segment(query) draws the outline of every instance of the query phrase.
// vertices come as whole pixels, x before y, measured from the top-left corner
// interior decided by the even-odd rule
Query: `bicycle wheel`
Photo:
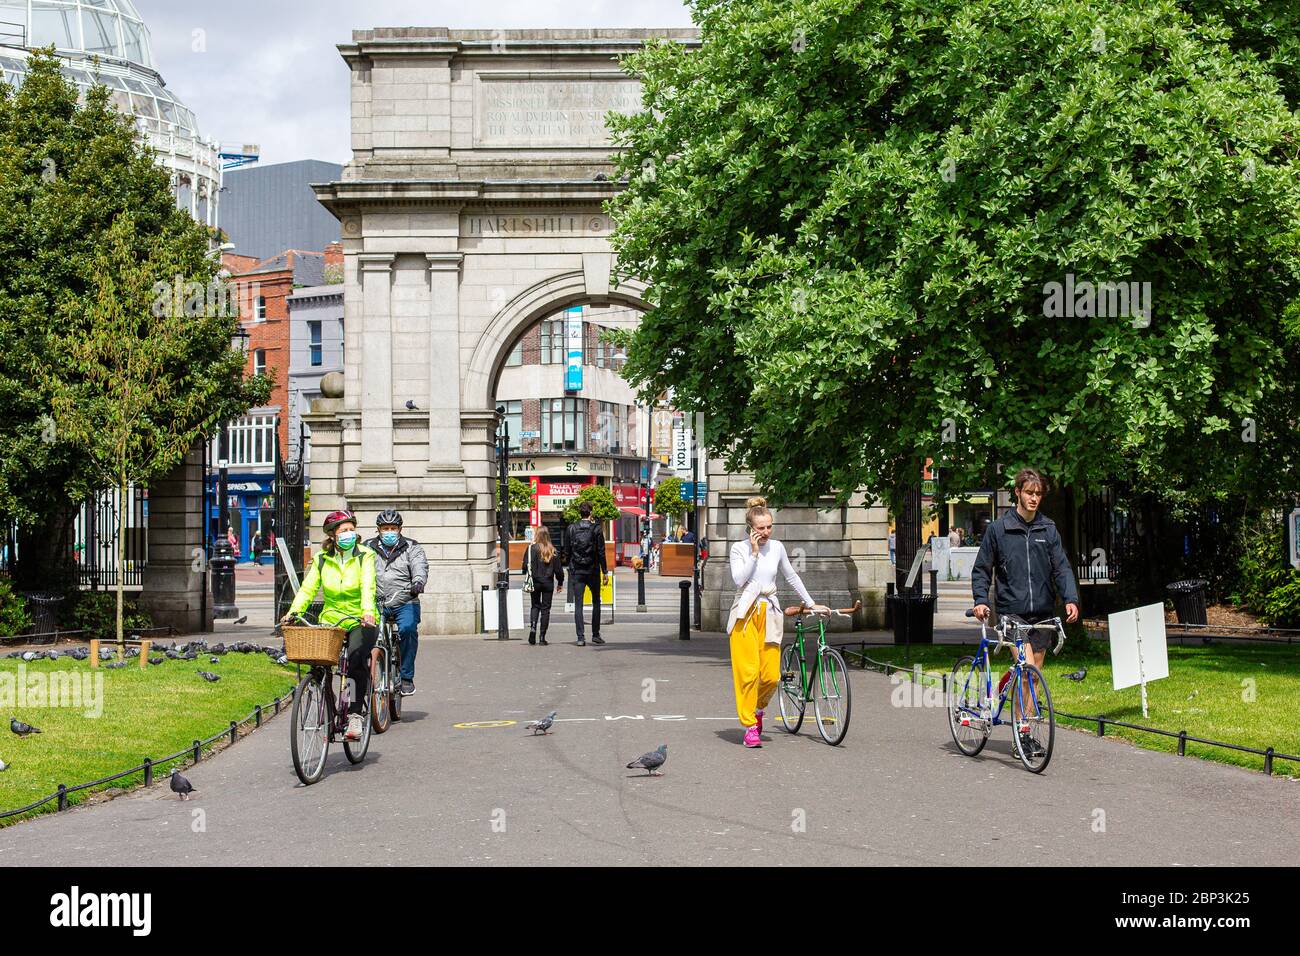
[[[393,690],[389,680],[391,671],[388,665],[388,657],[384,646],[381,642],[373,669],[373,677],[370,698],[370,720],[374,733],[383,734],[388,730],[391,723],[390,702],[393,696]]]
[[[845,662],[839,651],[827,646],[819,654],[817,671],[812,682],[813,699],[818,729],[824,741],[833,746],[840,744],[846,735],[851,714],[851,687]]]
[[[400,722],[402,718],[402,705],[403,699],[401,691],[400,650],[391,655],[389,662],[389,686],[390,690],[389,705],[392,722]]]
[[[803,671],[802,660],[795,645],[788,645],[782,650],[780,662],[780,685],[778,691],[778,703],[782,724],[787,731],[793,734],[798,732],[803,721],[806,704],[803,694]]]
[[[321,674],[314,669],[295,687],[291,713],[291,751],[295,771],[303,785],[309,785],[319,780],[323,772],[328,751],[333,714]]]
[[[991,717],[984,718],[980,703],[986,689],[986,677],[982,655],[978,657],[966,656],[956,662],[949,677],[947,698],[951,735],[960,752],[969,756],[977,756],[987,743],[991,729]]]
[[[1054,745],[1054,712],[1049,689],[1040,671],[1034,665],[1024,664],[1013,678],[1010,697],[1013,707],[1013,740],[1017,755],[1026,769],[1034,773],[1041,773],[1049,763]]]

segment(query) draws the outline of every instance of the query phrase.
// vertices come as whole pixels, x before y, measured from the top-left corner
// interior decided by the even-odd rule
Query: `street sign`
[[[691,455],[692,439],[691,430],[684,426],[684,420],[680,420],[673,428],[673,449],[670,466],[674,471],[683,472],[689,471],[691,467]]]
[[[1140,683],[1143,718],[1148,717],[1147,683],[1152,680],[1165,678],[1169,676],[1164,607],[1162,602],[1108,615],[1109,644],[1112,658],[1112,675],[1113,689],[1118,690]]]
[[[705,502],[707,498],[707,482],[694,482],[684,481],[680,483],[681,495],[682,500],[690,502],[693,496],[695,503],[699,504]]]
[[[1300,508],[1296,508],[1289,513],[1287,526],[1288,532],[1288,554],[1291,566],[1300,571]]]

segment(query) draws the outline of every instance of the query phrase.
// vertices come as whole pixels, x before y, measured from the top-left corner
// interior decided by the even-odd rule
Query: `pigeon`
[[[150,657],[147,662],[151,665],[158,665],[164,663],[166,658],[158,657]]]
[[[206,681],[210,683],[221,680],[220,675],[198,669],[197,673]]]
[[[113,657],[115,653],[112,649],[105,647],[101,647],[99,653],[100,660],[107,660]]]
[[[173,770],[171,774],[170,789],[175,793],[183,800],[188,800],[190,793],[194,791],[192,784],[177,770]]]
[[[179,658],[180,656],[173,648],[169,648],[164,651],[165,658],[174,660]]]
[[[59,660],[61,655],[57,650],[51,650],[45,653],[46,659],[53,661]]]
[[[3,759],[0,759],[0,772],[7,770],[9,766]]]
[[[80,661],[86,660],[89,656],[89,650],[83,647],[79,647],[72,650],[68,655],[75,660]]]
[[[1087,672],[1087,667],[1085,666],[1074,672],[1063,675],[1065,679],[1073,681],[1081,681],[1085,679]]]
[[[21,654],[21,659],[25,662],[30,662],[35,660],[42,655],[37,652],[33,651],[28,651]]]
[[[551,727],[558,712],[552,711],[542,719],[534,721],[530,721],[525,725],[532,729],[534,737],[539,732],[544,734],[548,734]]]
[[[290,663],[287,657],[282,653],[275,659],[275,663],[279,665],[286,665]]]
[[[211,648],[212,653],[216,655],[222,655],[228,652],[225,643],[218,643]]]
[[[411,410],[416,410],[419,408],[413,400],[408,399],[405,403],[406,409]]]
[[[209,656],[209,663],[214,665],[220,663],[220,658],[213,656]]]
[[[196,651],[191,650],[181,656],[181,659],[187,661],[193,661],[197,659],[198,655]]]
[[[109,663],[106,665],[106,669],[118,669],[127,666],[128,662],[124,660]]]
[[[22,657],[23,651],[11,651],[5,656],[11,659],[18,658]]]
[[[663,744],[656,750],[645,754],[626,765],[628,769],[640,768],[648,770],[648,775],[662,775],[656,771],[666,762],[667,752],[667,745]]]
[[[33,733],[39,734],[43,732],[35,727],[17,720],[17,718],[11,717],[10,729],[15,734],[21,737],[25,737]]]

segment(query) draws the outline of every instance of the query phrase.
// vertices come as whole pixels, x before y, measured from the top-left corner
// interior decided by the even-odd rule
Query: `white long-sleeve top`
[[[767,605],[767,643],[780,643],[783,626],[780,606],[775,597],[777,575],[779,571],[805,604],[816,604],[791,564],[782,542],[770,538],[761,546],[757,555],[753,555],[750,541],[747,537],[731,545],[729,555],[731,572],[737,591],[727,625],[727,632],[749,613],[756,601],[763,600]]]

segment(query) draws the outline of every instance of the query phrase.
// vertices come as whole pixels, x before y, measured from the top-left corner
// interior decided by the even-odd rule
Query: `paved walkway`
[[[374,742],[366,763],[352,768],[335,745],[322,782],[303,788],[292,774],[285,716],[186,773],[199,791],[191,802],[179,802],[165,786],[0,830],[0,865],[101,865],[420,864],[617,864],[1292,865],[1300,834],[1300,784],[1222,765],[1138,749],[1120,741],[1062,729],[1051,766],[1039,777],[1021,769],[1001,728],[980,758],[965,758],[952,747],[943,708],[896,705],[904,695],[882,674],[853,672],[853,719],[844,745],[828,748],[808,725],[797,737],[773,727],[761,751],[743,749],[732,705],[725,641],[715,634],[678,642],[672,629],[628,624],[609,629],[605,647],[555,643],[547,649],[477,637],[425,641],[419,660],[419,694],[407,700],[407,720]],[[663,743],[670,745],[666,774],[654,779],[623,768],[630,759]],[[553,735],[533,738],[521,723],[555,708],[561,718]],[[556,625],[555,640],[572,639],[571,626]],[[516,720],[508,726],[455,725]]]

